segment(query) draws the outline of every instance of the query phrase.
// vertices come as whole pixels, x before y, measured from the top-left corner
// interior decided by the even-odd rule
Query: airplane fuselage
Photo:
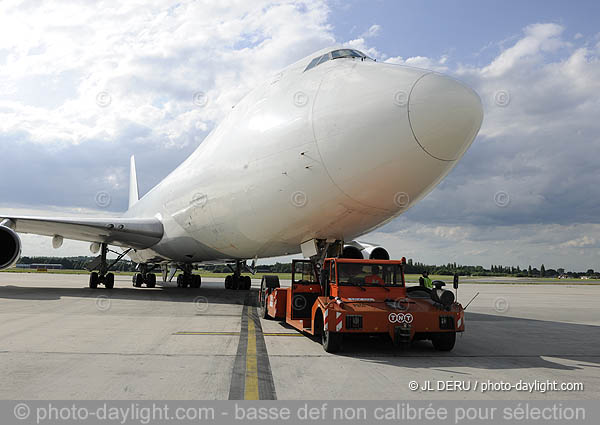
[[[350,240],[374,229],[401,214],[430,192],[451,170],[472,142],[482,122],[481,102],[474,92],[455,80],[429,71],[356,58],[332,59],[305,71],[308,62],[331,49],[314,54],[290,66],[246,95],[207,137],[190,157],[156,187],[130,208],[125,217],[158,217],[164,225],[164,235],[161,241],[150,249],[137,251],[130,256],[137,262],[198,262],[216,260],[262,258],[298,253],[302,242],[315,238]]]

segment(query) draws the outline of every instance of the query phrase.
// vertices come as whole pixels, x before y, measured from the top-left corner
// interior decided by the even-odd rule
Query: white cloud
[[[84,213],[110,213],[95,210],[94,193],[107,190],[112,197],[111,210],[122,210],[126,204],[128,156],[136,152],[142,193],[147,191],[188,155],[200,143],[207,133],[243,95],[269,75],[310,53],[335,42],[328,21],[329,7],[321,0],[241,2],[237,1],[199,2],[189,0],[119,1],[109,0],[101,3],[60,1],[45,2],[7,1],[0,3],[0,136],[5,166],[0,167],[0,192],[4,194],[2,212],[16,205],[33,205],[60,216],[73,205],[86,206]],[[49,238],[26,234],[25,255],[40,254],[49,248]],[[72,256],[86,243],[68,242],[55,254]],[[199,92],[206,93],[207,105],[194,105],[194,95]]]
[[[444,73],[448,71],[448,67],[445,65],[449,56],[445,55],[437,60],[431,58],[420,56],[410,57],[405,59],[400,56],[392,57],[385,59],[385,62],[395,64],[410,66],[418,68],[426,69]]]
[[[3,2],[0,6],[0,51],[6,52],[6,60],[0,70],[4,94],[0,103],[0,132],[25,131],[33,142],[55,144],[59,143],[78,144],[95,138],[109,143],[120,137],[123,123],[129,122],[150,129],[147,137],[167,145],[181,145],[200,142],[193,135],[198,128],[205,130],[216,122],[251,88],[268,75],[309,53],[333,42],[327,23],[328,7],[319,1],[291,2],[197,2],[173,1],[89,2]],[[205,107],[195,107],[192,96],[199,91],[205,92],[209,100]],[[99,106],[97,96],[102,93],[105,105]]]
[[[521,63],[525,60],[534,60],[539,59],[538,54],[542,52],[554,51],[561,47],[569,45],[560,38],[564,29],[562,26],[555,24],[534,24],[526,27],[524,31],[526,36],[521,39],[513,46],[505,50],[490,64],[482,69],[482,72],[491,76],[500,76],[511,70],[517,63]]]
[[[584,236],[564,242],[561,246],[566,247],[586,248],[587,247],[598,247],[598,241],[596,238],[588,236],[589,235],[584,235]]]
[[[526,267],[530,265],[537,267],[544,263],[547,268],[564,267],[568,269],[584,270],[595,265],[600,251],[599,240],[588,235],[593,234],[600,235],[600,225],[596,224],[559,225],[555,224],[500,226],[477,226],[473,225],[455,226],[433,225],[425,223],[414,223],[409,219],[401,218],[401,230],[390,232],[377,231],[367,236],[364,240],[385,246],[395,259],[404,256],[428,264],[445,264],[449,262],[477,265],[488,267],[492,264],[499,264]],[[564,242],[567,236],[575,238]]]
[[[343,46],[348,47],[359,50],[366,54],[372,58],[376,59],[380,59],[384,57],[380,51],[373,47],[368,46],[367,41],[364,37],[359,37],[359,38],[347,41],[343,43]]]
[[[373,24],[365,33],[363,33],[361,37],[366,38],[371,38],[375,37],[379,35],[381,31],[381,26],[377,24]]]

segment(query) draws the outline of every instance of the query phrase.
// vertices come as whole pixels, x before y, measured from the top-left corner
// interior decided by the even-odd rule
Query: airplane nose
[[[480,98],[474,91],[456,80],[436,73],[431,73],[423,76],[414,84],[409,95],[408,106],[409,123],[416,141],[426,153],[439,160],[450,161],[459,159],[470,145],[480,129],[483,117],[483,111]]]

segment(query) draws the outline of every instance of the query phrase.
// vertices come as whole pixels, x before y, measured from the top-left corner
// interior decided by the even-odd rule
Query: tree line
[[[444,275],[451,275],[456,274],[464,276],[496,276],[519,277],[540,277],[555,278],[562,277],[579,278],[585,276],[592,278],[600,278],[600,272],[595,272],[592,268],[585,271],[566,271],[564,267],[555,269],[551,268],[547,269],[543,263],[539,268],[529,265],[526,269],[519,266],[492,265],[488,268],[478,265],[479,266],[462,265],[455,263],[449,263],[445,265],[428,265],[408,259],[405,272],[411,274],[419,274],[426,271],[431,274]]]
[[[428,265],[408,259],[405,269],[406,274],[420,274],[426,271],[430,274],[443,275],[480,276],[540,277],[556,278],[560,276],[574,278],[586,277],[600,279],[600,272],[595,272],[592,268],[585,271],[576,272],[570,271],[566,272],[564,268],[548,269],[542,263],[539,268],[530,266],[523,268],[519,266],[491,265],[488,269],[482,266],[460,265],[455,262],[442,265]],[[95,257],[80,256],[78,257],[22,257],[18,263],[23,265],[40,264],[61,264],[64,270],[82,270]],[[292,273],[292,264],[276,262],[275,264],[257,266],[256,271],[260,273]],[[128,260],[120,260],[113,269],[117,271],[135,271],[137,264]],[[203,270],[219,273],[230,273],[231,269],[227,265],[203,266]]]
[[[70,270],[84,270],[86,265],[96,257],[82,256],[77,257],[21,257],[18,263],[19,265],[44,264],[61,264],[63,269]],[[113,270],[118,271],[135,271],[136,264],[128,260],[121,260],[114,265]]]

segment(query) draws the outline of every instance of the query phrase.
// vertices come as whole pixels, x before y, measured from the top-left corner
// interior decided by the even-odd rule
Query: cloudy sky
[[[600,16],[600,2],[579,1],[576,8],[564,1],[299,1],[127,1],[79,2],[2,0],[0,8],[0,211],[50,210],[54,214],[69,212],[115,213],[127,208],[128,156],[136,154],[141,193],[148,191],[188,156],[240,98],[265,77],[312,52],[335,43],[345,43],[368,52],[379,60],[437,70],[465,81],[481,95],[486,117],[478,138],[453,172],[425,199],[401,217],[363,239],[384,244],[396,258],[403,255],[427,263],[497,264],[600,269],[600,29],[595,18]],[[25,235],[23,255],[88,255],[87,244],[69,241],[58,251],[52,250],[49,238]]]

